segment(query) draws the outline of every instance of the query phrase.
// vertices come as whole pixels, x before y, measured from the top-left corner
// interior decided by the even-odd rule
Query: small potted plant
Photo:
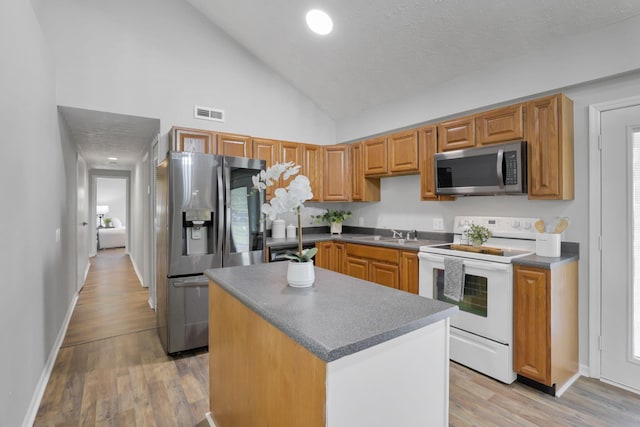
[[[333,210],[327,209],[324,214],[312,216],[312,218],[315,218],[319,223],[326,222],[330,224],[331,234],[341,234],[342,230],[342,224],[346,219],[350,218],[352,214],[350,211],[337,210]]]
[[[491,231],[486,227],[479,225],[471,224],[466,232],[467,236],[468,236],[469,240],[474,247],[479,247],[491,237],[492,235]]]
[[[104,223],[106,228],[111,228],[112,219],[108,217],[105,217],[104,219]]]

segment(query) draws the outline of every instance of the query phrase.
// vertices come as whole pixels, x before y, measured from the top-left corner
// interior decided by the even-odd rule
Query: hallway
[[[129,258],[122,249],[101,250],[91,261],[91,267],[73,313],[62,347],[59,352],[36,418],[34,426],[87,426],[96,425],[119,426],[181,426],[208,425],[204,417],[208,409],[208,354],[205,350],[172,359],[164,353],[155,330],[155,315],[148,305],[148,289],[141,287]]]

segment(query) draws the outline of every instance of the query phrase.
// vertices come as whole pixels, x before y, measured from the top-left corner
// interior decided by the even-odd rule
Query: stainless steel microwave
[[[436,188],[436,194],[443,195],[488,195],[511,194],[527,194],[527,141],[514,141],[509,143],[494,144],[477,148],[465,149],[435,154]]]

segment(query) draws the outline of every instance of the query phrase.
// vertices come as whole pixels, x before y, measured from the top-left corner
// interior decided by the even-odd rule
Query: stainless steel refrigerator
[[[170,354],[206,346],[208,342],[208,284],[203,272],[208,269],[226,266],[246,265],[264,262],[265,236],[263,218],[260,211],[264,193],[252,192],[252,176],[265,167],[265,162],[260,160],[186,152],[169,152],[167,158],[157,167],[156,204],[155,226],[157,247],[156,290],[156,328],[165,351]]]

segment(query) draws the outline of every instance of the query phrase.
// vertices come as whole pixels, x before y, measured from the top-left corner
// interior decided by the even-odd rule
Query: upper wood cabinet
[[[252,145],[252,141],[250,136],[219,133],[217,135],[217,152],[222,155],[241,157],[252,157],[253,150]]]
[[[376,138],[369,140],[363,142],[364,175],[368,176],[401,175],[417,173],[419,170],[418,147],[418,130],[414,129],[408,131],[400,132],[383,137]]]
[[[358,201],[369,202],[372,201],[380,201],[380,178],[366,178],[364,174],[363,143],[360,142],[349,145],[349,153],[351,165],[351,201]]]
[[[477,145],[481,145],[497,143],[515,140],[523,140],[525,135],[524,118],[524,104],[517,104],[497,109],[476,115],[474,120],[476,129],[475,133]]]
[[[349,145],[341,145],[323,146],[324,157],[323,201],[349,201],[351,185],[350,180],[349,153]]]
[[[470,148],[476,146],[475,137],[475,123],[474,116],[467,116],[438,124],[438,151],[441,152],[466,148]]]
[[[323,152],[321,146],[310,144],[303,144],[303,159],[301,173],[309,178],[313,196],[309,201],[321,201],[323,196],[322,188],[324,171],[323,166]]]
[[[527,102],[526,106],[527,116],[527,138],[529,149],[529,199],[537,199],[572,200],[574,196],[573,102],[562,94],[555,95]]]
[[[169,146],[171,151],[195,152],[213,154],[217,154],[217,151],[215,141],[215,133],[204,130],[193,129],[177,127],[173,127],[169,132],[170,142]]]
[[[579,369],[578,334],[578,261],[574,261],[547,269],[518,265],[514,266],[514,367],[514,371],[519,375],[549,387],[548,391],[554,393],[566,384],[577,374]]]
[[[398,133],[391,135],[387,138],[387,149],[389,160],[389,173],[396,175],[410,173],[416,173],[419,169],[419,156],[418,131],[416,129]]]
[[[378,138],[372,139],[363,142],[363,147],[364,175],[383,175],[388,173],[388,166],[387,145],[385,136]]]
[[[253,157],[261,160],[265,160],[267,168],[271,166],[279,161],[279,141],[269,139],[253,138],[252,141],[252,147]],[[265,199],[270,200],[273,196],[274,186],[269,186],[265,192]]]
[[[303,166],[303,144],[298,143],[294,142],[284,141],[279,141],[279,162],[282,163],[292,162],[298,165]],[[279,187],[285,187],[296,177],[291,177],[285,180],[281,178]]]

